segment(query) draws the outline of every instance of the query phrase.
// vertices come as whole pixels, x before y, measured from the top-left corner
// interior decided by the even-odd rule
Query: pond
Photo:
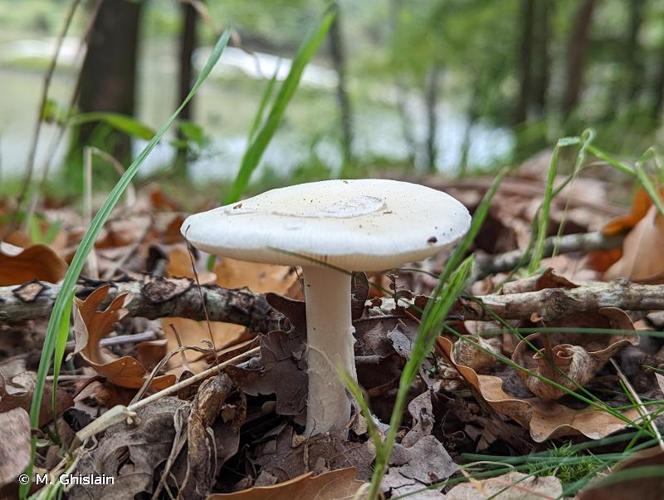
[[[195,119],[211,140],[200,156],[189,168],[194,180],[229,180],[235,175],[247,143],[247,135],[268,77],[278,68],[283,78],[290,62],[268,54],[251,55],[233,48],[222,60],[195,99]],[[328,68],[313,64],[306,73],[301,87],[290,104],[280,128],[265,154],[260,169],[269,168],[277,174],[285,176],[296,167],[315,161],[321,162],[334,170],[340,167],[341,157],[338,145],[338,116],[334,89],[335,73]],[[45,63],[54,46],[54,39],[31,39],[0,41],[0,155],[3,179],[19,175],[25,170],[43,79]],[[369,87],[363,82],[351,80],[350,84],[354,109],[354,153],[359,161],[382,159],[393,162],[406,161],[409,149],[402,135],[402,123],[396,109],[393,89],[388,86]],[[138,119],[155,128],[169,116],[175,106],[176,76],[176,47],[162,40],[147,40],[142,49],[139,83]],[[441,102],[436,109],[439,123],[436,139],[438,150],[437,168],[451,173],[458,166],[467,117],[451,103]],[[508,155],[513,147],[513,138],[509,130],[492,128],[480,124],[472,127],[469,163],[473,166],[484,166]],[[50,96],[64,106],[74,85],[78,40],[69,38],[65,43],[59,68],[52,81]],[[426,135],[425,111],[419,95],[411,94],[405,98],[413,135],[422,144]],[[44,124],[35,168],[41,170],[50,156],[55,127]],[[169,145],[163,144],[151,155],[142,172],[147,173],[168,164],[174,152]],[[60,165],[67,142],[65,138],[51,160],[54,170]],[[197,64],[204,60],[207,49],[200,49],[196,58]]]

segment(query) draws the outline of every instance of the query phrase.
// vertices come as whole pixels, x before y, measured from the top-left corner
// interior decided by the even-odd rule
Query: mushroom
[[[335,180],[307,183],[271,190],[240,202],[190,216],[184,222],[180,231],[195,247],[212,254],[257,262],[301,266],[304,275],[307,329],[308,396],[305,436],[330,432],[346,435],[351,412],[351,401],[337,373],[340,368],[356,379],[353,328],[351,320],[351,271],[381,271],[431,256],[461,238],[468,230],[471,218],[466,208],[454,198],[443,192],[412,183],[379,179]]]

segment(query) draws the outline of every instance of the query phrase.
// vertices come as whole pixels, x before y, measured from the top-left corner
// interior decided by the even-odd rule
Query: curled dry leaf
[[[76,344],[74,353],[79,353],[87,363],[110,382],[121,387],[137,389],[143,385],[149,373],[143,365],[136,359],[130,356],[117,357],[100,346],[101,339],[111,333],[116,323],[120,321],[128,313],[124,306],[127,295],[123,294],[116,296],[104,310],[98,310],[106,298],[109,291],[109,286],[104,286],[95,290],[84,300],[76,299],[74,310],[74,328]],[[172,385],[175,381],[175,375],[162,375],[154,378],[150,385],[155,390],[159,390]]]
[[[228,494],[214,494],[209,496],[207,500],[220,500],[224,499],[235,500],[263,500],[268,498],[272,500],[336,500],[344,498],[353,498],[364,483],[356,479],[356,471],[352,468],[331,471],[314,477],[312,473],[304,474],[288,481],[271,486],[255,487],[250,489]]]
[[[581,492],[577,498],[581,500],[601,500],[613,498],[624,500],[659,500],[664,498],[664,477],[661,472],[664,467],[664,451],[659,446],[639,451],[614,466],[608,475],[592,483]]]
[[[653,204],[651,199],[647,192],[640,186],[635,193],[629,214],[616,217],[607,223],[602,229],[602,233],[609,235],[616,235],[633,229],[646,215]],[[664,190],[660,190],[660,195],[664,195]]]
[[[184,498],[203,498],[208,495],[221,468],[227,460],[236,454],[240,441],[240,429],[246,418],[246,400],[243,394],[233,395],[236,388],[228,375],[223,373],[202,382],[192,404],[187,427],[187,468],[185,478],[181,486],[180,495]]]
[[[532,476],[517,472],[511,472],[504,475],[483,480],[472,480],[467,483],[460,484],[452,488],[445,497],[446,500],[483,500],[489,498],[497,500],[539,500],[560,498],[563,491],[562,485],[559,479],[553,476],[540,477]]]
[[[459,342],[455,343],[454,350],[455,358],[460,363],[470,367],[477,372],[483,372],[496,365],[497,361],[495,356],[490,353],[497,353],[500,351],[492,343],[480,336],[473,336],[474,343],[466,342]]]
[[[18,475],[25,469],[30,459],[30,442],[31,438],[30,429],[30,421],[28,413],[23,408],[16,408],[0,414],[0,486],[13,482]]]
[[[581,434],[592,439],[600,439],[626,427],[626,422],[604,411],[590,407],[578,410],[553,402],[542,401],[538,398],[520,398],[507,393],[503,388],[503,380],[497,376],[479,375],[470,368],[456,362],[453,352],[453,344],[448,338],[438,337],[437,346],[451,362],[465,380],[478,391],[482,398],[496,411],[511,418],[530,431],[531,438],[537,442],[543,442],[548,439]],[[638,410],[632,409],[622,413],[627,420],[638,419]]]
[[[613,356],[624,347],[637,343],[637,337],[584,334],[575,335],[563,334],[543,334],[535,333],[522,340],[515,349],[512,358],[517,364],[569,390],[574,391],[585,386],[608,361]],[[599,310],[597,315],[585,315],[582,326],[628,330],[634,330],[634,326],[625,312],[616,308],[604,308]],[[531,392],[544,401],[557,400],[570,392],[555,386],[533,374],[518,370],[517,373]],[[577,324],[575,318],[571,317],[571,323]],[[529,350],[531,346],[537,348],[536,352]]]
[[[67,263],[48,246],[39,244],[23,249],[4,244],[0,248],[0,286],[4,286],[20,284],[34,280],[39,280],[56,283],[63,278],[67,268]]]

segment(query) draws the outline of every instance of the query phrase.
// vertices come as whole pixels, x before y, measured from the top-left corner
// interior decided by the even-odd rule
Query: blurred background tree
[[[327,35],[327,41],[303,75],[302,82],[254,178],[261,186],[340,175],[365,175],[376,169],[463,175],[522,160],[551,145],[558,137],[592,127],[598,131],[598,143],[631,155],[661,141],[664,100],[664,3],[651,0],[379,0],[340,0],[338,16]],[[82,145],[95,145],[125,164],[186,93],[215,36],[224,28],[233,27],[233,43],[208,83],[180,119],[181,124],[169,143],[161,146],[151,158],[143,175],[151,177],[168,174],[201,185],[227,183],[235,176],[256,113],[272,77],[282,80],[305,34],[318,23],[327,4],[322,0],[161,0],[84,0],[70,26],[50,89],[43,133],[48,140],[65,121],[69,143],[53,150],[40,145],[35,164],[38,171],[51,162],[65,185],[79,189]],[[42,79],[70,1],[27,0],[19,7],[10,0],[0,0],[0,62],[4,91],[0,96],[0,146],[4,178],[23,176],[31,131]],[[103,160],[98,160],[100,171],[110,170]],[[69,96],[75,91],[74,108],[68,106]]]

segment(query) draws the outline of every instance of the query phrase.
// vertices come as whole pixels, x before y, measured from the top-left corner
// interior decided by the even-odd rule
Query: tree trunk
[[[87,50],[81,72],[81,86],[78,104],[81,112],[110,112],[133,116],[135,111],[140,16],[144,2],[123,0],[103,0],[89,37]],[[120,161],[127,161],[131,156],[131,142],[128,135],[112,130],[109,152]],[[77,137],[79,146],[89,143],[92,139],[97,123],[88,123],[79,127]]]
[[[636,98],[639,92],[642,88],[643,79],[643,67],[639,43],[639,34],[644,19],[644,12],[646,4],[646,0],[631,0],[629,3],[630,8],[629,17],[629,27],[627,36],[624,60],[626,65],[627,73],[626,79],[627,85],[627,102],[631,101]]]
[[[347,90],[346,67],[346,57],[344,48],[341,18],[341,12],[338,8],[337,14],[329,30],[329,43],[331,58],[338,77],[338,82],[336,91],[340,114],[341,136],[342,151],[343,155],[342,166],[342,175],[347,175],[350,165],[352,165],[352,151],[353,135],[352,112],[351,105]]]
[[[197,35],[198,13],[193,5],[188,2],[182,2],[181,6],[182,26],[179,45],[178,101],[174,104],[177,106],[184,101],[191,89],[194,79],[194,70],[192,58],[197,45]],[[188,149],[186,145],[178,148],[175,163],[175,172],[176,176],[183,178],[187,175],[187,165]],[[191,120],[193,115],[193,105],[194,101],[192,98],[188,103],[181,111],[179,119],[184,121]],[[179,139],[184,139],[184,135],[178,134]]]
[[[438,91],[441,69],[437,61],[433,61],[427,76],[425,99],[427,118],[427,127],[426,154],[428,171],[432,174],[436,172],[437,142],[436,138],[437,134],[437,113]]]
[[[468,121],[464,131],[461,149],[461,154],[458,177],[463,177],[467,174],[469,153],[472,139],[472,130],[476,123],[479,117],[479,104],[481,100],[481,91],[483,84],[482,78],[475,79],[473,89],[471,94],[470,103],[468,110]]]
[[[565,117],[569,116],[576,106],[579,101],[582,88],[587,53],[589,45],[589,37],[592,20],[596,4],[596,0],[582,0],[575,14],[575,18],[567,46],[567,62],[566,81],[562,105],[562,112]]]
[[[535,18],[535,33],[534,38],[535,44],[534,51],[532,87],[532,101],[533,111],[541,118],[545,113],[547,105],[548,92],[550,81],[550,72],[551,60],[550,53],[551,21],[553,14],[554,3],[550,0],[538,0]]]
[[[518,101],[514,116],[514,123],[515,125],[525,122],[528,116],[528,111],[531,101],[531,91],[533,67],[532,62],[532,55],[534,43],[534,32],[535,0],[522,0],[520,20],[521,28],[521,35],[519,51],[519,72],[520,88]]]
[[[664,108],[664,44],[663,42],[659,50],[659,62],[654,80],[653,91],[652,114],[652,119],[658,122],[661,119]]]

